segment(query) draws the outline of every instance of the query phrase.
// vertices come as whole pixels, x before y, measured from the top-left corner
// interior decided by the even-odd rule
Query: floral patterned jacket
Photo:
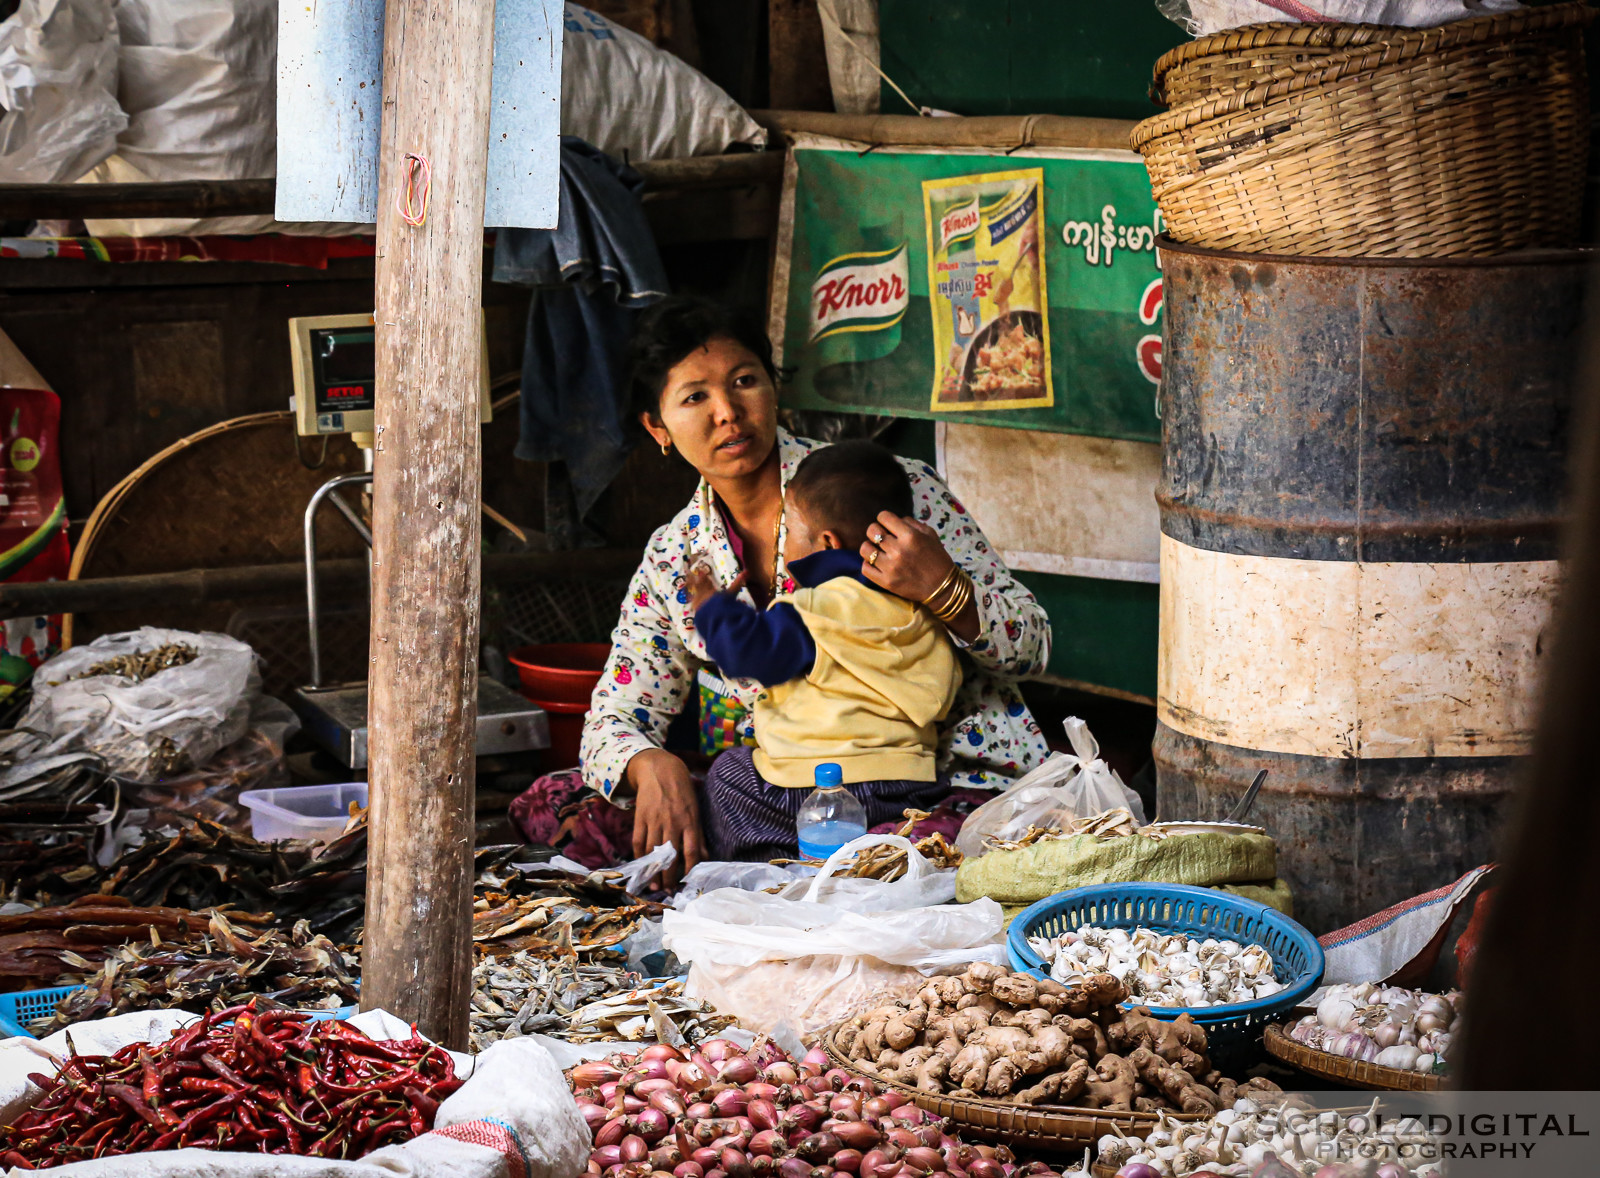
[[[689,505],[651,537],[612,636],[612,650],[593,696],[582,739],[581,762],[585,783],[609,797],[634,754],[661,746],[671,720],[683,710],[703,671],[715,676],[688,604],[685,577],[694,560],[705,554],[721,584],[729,583],[741,569],[708,486],[703,480]],[[1023,702],[1015,681],[1042,671],[1048,661],[1050,634],[1046,612],[1004,566],[973,519],[927,464],[902,458],[911,481],[918,518],[937,531],[947,551],[974,579],[980,617],[980,635],[971,643],[959,642],[966,677],[947,719],[940,725],[939,766],[955,785],[1000,788],[1041,762],[1049,752],[1040,730]],[[820,443],[778,431],[782,483],[785,487],[801,459]],[[763,689],[753,681],[711,679],[747,713]],[[748,713],[738,735],[753,743]]]

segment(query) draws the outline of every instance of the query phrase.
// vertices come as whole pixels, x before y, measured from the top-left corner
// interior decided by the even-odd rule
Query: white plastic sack
[[[476,1058],[452,1053],[465,1084],[439,1105],[434,1130],[400,1145],[384,1147],[355,1162],[194,1149],[164,1151],[71,1164],[52,1171],[68,1178],[189,1178],[200,1173],[215,1178],[475,1178],[576,1178],[587,1164],[591,1138],[554,1057],[531,1036],[498,1042]],[[161,1042],[196,1016],[176,1012],[145,1012],[76,1024],[42,1041],[6,1040],[0,1046],[0,1123],[6,1123],[39,1096],[39,1090],[25,1080],[28,1073],[53,1074],[57,1066],[51,1054],[65,1051],[67,1034],[81,1054],[105,1054],[134,1041]],[[410,1027],[385,1011],[368,1011],[349,1021],[377,1040],[410,1037]]]
[[[1141,826],[1145,823],[1141,800],[1099,756],[1098,745],[1082,719],[1069,716],[1063,724],[1076,755],[1056,753],[999,795],[977,808],[964,820],[955,843],[966,857],[982,856],[986,838],[1016,839],[1024,836],[1030,826],[1059,827],[1070,819],[1091,817],[1112,809],[1126,807]]]
[[[878,0],[818,0],[831,90],[836,112],[843,114],[877,114],[880,107],[880,36]]]
[[[92,183],[269,178],[276,174],[276,92],[277,0],[117,0],[115,14],[121,41],[118,95],[129,124],[117,139],[116,152],[91,170],[81,169],[70,177]],[[88,232],[98,236],[241,234],[282,231],[318,235],[370,233],[373,227],[344,224],[283,225],[268,214],[214,218],[89,219]]]
[[[1318,20],[1413,27],[1433,27],[1455,21],[1513,10],[1522,7],[1518,0],[1156,0],[1159,11],[1192,34],[1201,36],[1251,24],[1274,22],[1298,23]]]
[[[925,864],[910,881],[830,881],[831,873],[858,851],[883,843],[910,845],[895,835],[866,835],[837,850],[814,879],[798,884],[809,898],[793,898],[729,888],[710,892],[663,916],[663,945],[691,966],[685,992],[706,999],[750,1029],[768,1031],[786,1022],[802,1035],[849,1016],[877,995],[911,992],[927,975],[962,968],[974,961],[1006,962],[1003,910],[987,898],[963,905],[947,904],[934,897],[953,896],[953,873],[928,872]]]
[[[0,183],[50,183],[71,181],[109,156],[128,120],[117,100],[118,31],[111,0],[23,0],[15,14],[0,23],[0,169]]]
[[[103,636],[86,645],[73,647],[40,665],[33,678],[33,700],[20,726],[43,734],[57,742],[56,751],[82,748],[102,758],[112,773],[142,782],[168,770],[175,753],[196,767],[245,733],[260,683],[255,654],[248,645],[224,635],[144,627],[139,630]],[[193,661],[168,668],[136,684],[116,675],[73,678],[115,656],[149,650],[170,643],[183,643],[199,649]]]
[[[565,4],[561,127],[563,134],[578,136],[611,155],[629,162],[722,153],[737,144],[759,146],[766,142],[766,133],[727,93],[676,56],[586,8]]]

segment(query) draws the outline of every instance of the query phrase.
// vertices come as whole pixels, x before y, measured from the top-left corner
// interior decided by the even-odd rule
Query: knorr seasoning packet
[[[931,408],[935,411],[980,404],[987,408],[1049,407],[1053,402],[1044,262],[1039,244],[1044,215],[1043,169],[1035,168],[923,181],[935,353],[935,374]]]

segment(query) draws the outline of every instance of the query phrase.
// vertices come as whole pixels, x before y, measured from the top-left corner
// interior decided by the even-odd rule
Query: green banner
[[[796,146],[786,281],[774,294],[783,327],[784,403],[795,408],[932,418],[1146,441],[1160,440],[1154,399],[1160,377],[1161,285],[1154,244],[1161,225],[1142,161],[1132,152],[1039,150],[950,154],[915,147],[860,150]]]

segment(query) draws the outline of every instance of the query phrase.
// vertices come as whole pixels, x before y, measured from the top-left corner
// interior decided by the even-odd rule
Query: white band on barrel
[[[1318,561],[1235,555],[1197,549],[1162,534],[1158,708],[1163,723],[1190,736],[1250,749],[1335,758],[1446,757],[1520,755],[1530,751],[1539,676],[1559,574],[1559,562],[1430,563]]]

